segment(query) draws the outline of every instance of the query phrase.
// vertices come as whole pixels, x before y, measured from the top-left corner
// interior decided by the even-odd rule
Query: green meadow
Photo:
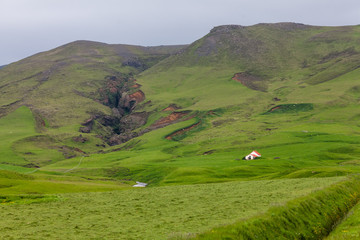
[[[0,224],[1,235],[3,239],[117,239],[174,239],[193,235],[221,225],[228,224],[251,217],[266,211],[271,207],[283,205],[286,201],[303,196],[315,191],[320,191],[332,184],[344,179],[342,178],[319,178],[309,179],[272,180],[237,182],[176,186],[170,186],[151,188],[132,189],[99,193],[86,193],[56,194],[57,198],[31,204],[13,203],[6,203],[0,204],[0,215],[2,220]]]
[[[20,107],[20,108],[6,116],[0,119],[1,142],[0,143],[1,158],[1,163],[7,163],[11,161],[17,164],[23,163],[23,159],[19,157],[12,151],[12,147],[16,141],[36,134],[34,120],[32,113],[29,108],[25,107]]]
[[[299,198],[288,202],[282,206],[270,208],[267,212],[243,221],[238,221],[232,224],[216,227],[210,230],[190,238],[193,239],[264,239],[322,239],[332,232],[336,225],[349,211],[359,200],[359,178],[353,178],[346,181],[335,184],[321,191],[313,192],[304,197]]]
[[[360,132],[358,126],[333,121],[330,111],[326,122],[313,121],[315,110],[295,113],[258,115],[246,121],[237,119],[241,119],[243,113],[231,109],[218,116],[207,116],[203,120],[205,128],[199,131],[195,129],[189,132],[185,138],[178,141],[168,140],[163,137],[177,130],[194,124],[197,120],[193,119],[169,126],[146,134],[127,143],[134,146],[129,149],[101,154],[93,154],[87,157],[79,157],[62,161],[41,168],[47,171],[65,171],[74,167],[82,160],[80,165],[70,173],[81,175],[107,175],[120,179],[129,177],[135,180],[147,182],[153,185],[184,184],[231,181],[236,180],[307,177],[341,176],[359,172],[358,164],[360,136],[353,132]],[[242,157],[248,154],[253,150],[257,150],[263,155],[255,161],[243,161]],[[336,108],[340,112],[346,113],[347,109]]]

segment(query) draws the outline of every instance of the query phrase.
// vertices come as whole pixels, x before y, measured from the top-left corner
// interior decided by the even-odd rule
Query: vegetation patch
[[[265,113],[263,114],[278,113],[294,113],[298,112],[307,111],[313,110],[313,104],[309,103],[302,103],[300,104],[286,104],[278,105],[272,108]]]
[[[24,165],[29,163],[21,157],[17,155],[13,148],[16,142],[24,138],[32,136],[37,134],[35,130],[35,121],[32,113],[30,109],[26,106],[22,106],[7,115],[7,116],[0,118],[0,150],[1,154],[0,163],[8,163],[12,165],[17,165],[19,166]]]
[[[197,127],[201,125],[202,123],[202,121],[200,120],[195,123],[189,126],[176,131],[165,137],[166,139],[171,140],[178,141],[184,139],[189,133],[189,131],[195,131]],[[198,128],[197,130],[199,130]]]
[[[285,206],[277,207],[271,209],[263,215],[252,218],[246,221],[239,222],[231,225],[212,229],[211,231],[198,235],[193,239],[280,239],[321,239],[329,234],[333,228],[359,200],[360,196],[360,179],[357,177],[337,184],[322,191],[315,192],[305,197],[288,202]]]
[[[197,121],[189,126],[176,130],[166,136],[165,138],[169,140],[179,141],[193,134],[201,131],[209,127],[209,125],[207,121],[208,118],[212,118],[220,116],[223,111],[222,109],[214,109],[216,110],[211,110],[207,112],[198,112],[195,118],[196,120]]]
[[[353,208],[352,208],[343,221],[339,223],[339,224],[330,234],[327,238],[324,239],[329,240],[349,240],[360,239],[360,205],[359,203]]]
[[[22,174],[17,172],[4,170],[0,170],[0,178],[14,179],[29,180],[33,180],[34,178],[33,176],[25,174]]]
[[[0,204],[27,204],[44,202],[55,201],[60,200],[59,196],[53,195],[0,195]]]

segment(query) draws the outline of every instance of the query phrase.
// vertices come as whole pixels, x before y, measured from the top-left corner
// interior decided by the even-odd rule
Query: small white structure
[[[144,183],[136,181],[137,184],[133,185],[133,187],[145,187],[149,184],[145,183]]]
[[[253,151],[248,155],[243,158],[246,160],[253,160],[258,157],[261,157],[261,154],[258,152],[254,150],[255,151]]]

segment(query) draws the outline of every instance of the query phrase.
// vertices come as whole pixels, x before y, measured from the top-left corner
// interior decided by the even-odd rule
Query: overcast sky
[[[7,64],[42,51],[48,50],[75,40],[90,40],[108,43],[116,43],[148,46],[182,44],[189,44],[205,35],[215,26],[230,24],[235,24],[247,26],[259,23],[290,22],[327,26],[356,25],[360,24],[360,0],[355,0],[0,0],[0,52],[0,65]]]

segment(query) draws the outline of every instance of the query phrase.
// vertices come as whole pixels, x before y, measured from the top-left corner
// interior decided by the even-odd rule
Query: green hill
[[[94,137],[95,133],[79,139],[81,124],[92,118],[101,118],[102,123],[106,121],[104,117],[112,114],[111,105],[111,100],[119,95],[130,95],[138,90],[133,76],[180,50],[184,46],[171,46],[145,47],[125,45],[110,45],[101,43],[85,41],[78,41],[60,47],[50,51],[38,54],[7,66],[0,73],[0,87],[1,91],[0,100],[0,116],[5,116],[23,105],[30,108],[35,120],[36,136],[28,138],[24,135],[21,144],[16,144],[13,148],[18,149],[19,145],[29,148],[37,148],[42,146],[46,149],[56,149],[66,157],[74,156],[85,151],[99,151],[106,143],[102,139]],[[125,100],[119,110],[130,112],[130,102],[137,99],[135,97]],[[101,125],[104,129],[98,131],[100,135],[113,134],[113,130]],[[83,142],[85,138],[89,147],[82,146],[82,150],[76,151],[78,141]],[[3,160],[13,165],[13,160]],[[27,160],[31,156],[21,156]]]
[[[249,27],[230,25],[215,27],[205,36],[189,45],[149,47],[125,45],[114,45],[85,41],[77,41],[6,66],[0,70],[0,169],[5,171],[0,180],[0,193],[7,195],[30,194],[36,185],[36,194],[52,194],[125,189],[136,181],[147,182],[149,187],[165,186],[171,189],[176,185],[219,183],[241,181],[274,181],[279,184],[287,178],[305,179],[314,183],[328,176],[335,181],[338,177],[360,173],[360,114],[359,110],[360,92],[360,26],[324,27],[290,23],[271,24],[259,24]],[[342,204],[346,205],[341,214],[356,202],[360,195],[351,189]],[[249,162],[241,159],[255,149],[263,156]],[[16,183],[10,185],[12,176],[17,176]],[[336,189],[334,198],[344,194]],[[321,237],[330,230],[321,230]],[[232,223],[225,220],[221,224]]]
[[[28,107],[33,114],[35,131],[30,136],[24,131],[23,136],[10,144],[7,149],[14,157],[1,160],[9,165],[45,167],[52,170],[58,166],[75,165],[81,156],[91,156],[94,160],[113,157],[127,160],[115,163],[96,163],[96,170],[78,168],[79,174],[104,176],[104,169],[126,169],[125,173],[117,172],[108,176],[137,178],[156,183],[171,183],[219,181],[260,176],[308,175],[304,169],[311,167],[310,172],[318,172],[319,160],[326,162],[325,167],[330,167],[321,175],[343,174],[354,171],[346,162],[356,160],[358,153],[358,114],[356,110],[359,99],[357,76],[360,59],[358,44],[360,27],[356,26],[338,27],[320,27],[291,23],[261,24],[247,27],[233,25],[216,27],[207,35],[188,46],[145,47],[125,45],[113,45],[84,41],[77,41],[6,66],[0,73],[1,85],[1,116],[5,116],[22,106]],[[240,164],[235,159],[241,158],[254,148],[265,153],[261,161]],[[143,154],[147,159],[136,160]],[[268,160],[281,158],[273,163]]]
[[[201,108],[201,96],[211,91],[216,104],[212,103],[214,107],[239,103],[236,99],[245,94],[262,96],[271,95],[281,98],[298,97],[307,102],[317,102],[330,100],[319,97],[314,97],[310,93],[305,95],[301,92],[315,91],[319,93],[325,85],[340,81],[334,80],[348,73],[356,70],[360,62],[357,43],[359,36],[359,26],[343,27],[315,27],[292,23],[280,23],[278,24],[260,24],[249,27],[235,26],[222,26],[214,28],[209,34],[192,44],[180,54],[169,58],[158,65],[141,74],[141,81],[144,91],[150,93],[155,92],[149,98],[156,100],[162,97],[161,90],[171,88],[171,97],[167,95],[167,99],[175,101],[178,94],[183,95],[187,92],[196,100],[195,108]],[[226,103],[223,95],[219,96],[223,87],[228,87],[224,91],[237,90],[238,94],[226,94],[230,99]],[[241,83],[236,85],[230,78]],[[292,102],[300,99],[285,99]],[[258,90],[269,94],[257,93]],[[243,87],[254,91],[245,91]],[[192,93],[199,88],[197,94]],[[329,96],[335,93],[330,91]]]
[[[149,119],[157,119],[160,111],[171,105],[179,106],[176,111],[192,111],[197,117],[201,124],[187,133],[177,145],[164,148],[162,152],[171,153],[174,162],[181,162],[182,166],[175,166],[165,178],[164,182],[203,181],[213,181],[226,179],[256,177],[260,174],[264,177],[330,175],[347,174],[356,168],[352,161],[358,159],[358,110],[359,95],[357,95],[359,66],[359,49],[356,43],[359,39],[359,27],[318,27],[289,23],[261,24],[249,27],[233,26],[222,26],[214,28],[208,35],[192,44],[180,54],[170,57],[139,75],[138,80],[152,105],[143,105],[146,110],[154,113]],[[241,158],[255,148],[264,153],[261,161],[240,164],[234,160]],[[149,148],[138,146],[144,150]],[[163,142],[158,146],[164,146]]]

